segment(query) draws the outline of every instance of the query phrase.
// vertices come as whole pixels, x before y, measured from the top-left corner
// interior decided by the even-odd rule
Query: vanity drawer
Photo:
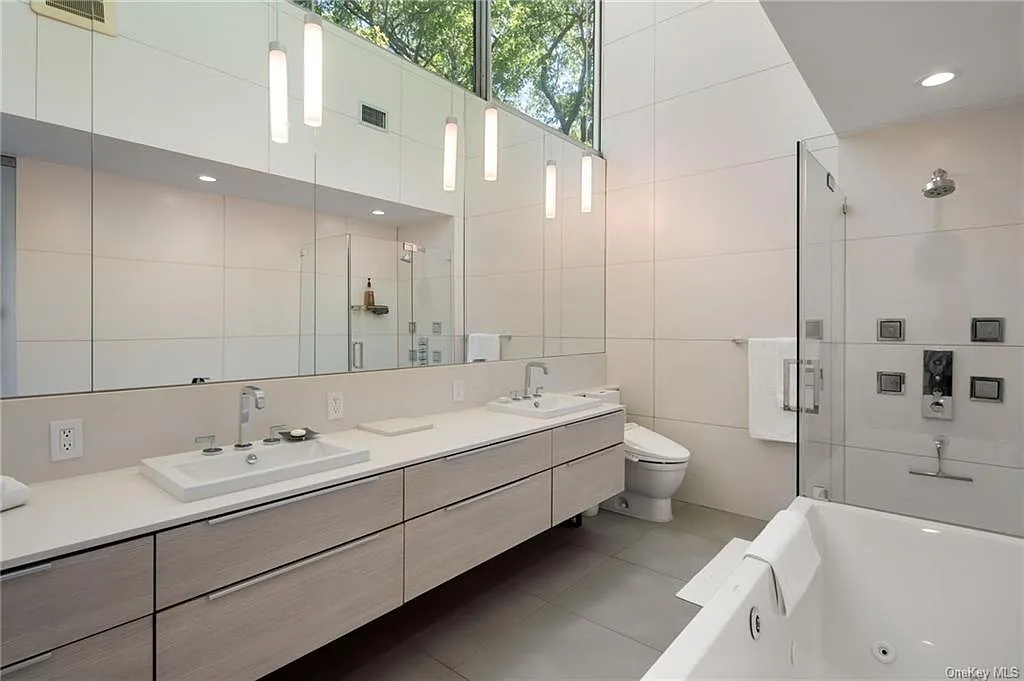
[[[551,432],[543,432],[503,443],[459,453],[437,460],[406,468],[405,487],[405,518],[412,518],[551,467]]]
[[[551,527],[551,472],[545,471],[531,477],[444,508],[406,523],[405,597],[407,601],[536,535]]]
[[[3,575],[0,584],[0,629],[4,664],[22,660],[151,613],[153,605],[153,538],[145,537],[41,564],[9,571]]]
[[[156,534],[156,572],[157,608],[163,608],[335,546],[402,521],[402,471],[395,471],[206,520]]]
[[[156,678],[161,681],[193,679],[199,681],[217,680],[252,681],[398,607],[402,602],[403,532],[401,525],[310,557],[156,614]]]
[[[616,445],[601,451],[556,467],[552,472],[552,523],[557,524],[599,503],[624,490],[625,455],[623,445]]]
[[[64,681],[69,680],[140,681],[151,679],[153,661],[152,652],[153,632],[152,617],[146,617],[29,659],[0,670],[0,677],[5,681]]]
[[[624,414],[620,411],[612,414],[562,426],[553,431],[553,465],[557,465],[623,442]]]

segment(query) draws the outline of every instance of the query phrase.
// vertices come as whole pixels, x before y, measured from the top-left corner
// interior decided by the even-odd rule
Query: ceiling
[[[383,225],[410,224],[437,217],[441,214],[407,205],[226,164],[7,114],[2,115],[3,153],[17,157],[29,157],[48,162],[94,169],[98,171],[187,189],[313,210],[314,204],[317,212]],[[205,183],[197,179],[200,174],[217,177],[217,183]],[[372,216],[371,210],[384,210],[384,216]]]
[[[1024,0],[916,0],[892,1],[796,0],[762,0],[763,7],[834,130],[843,133],[959,108],[983,106],[1024,97]],[[938,71],[953,71],[960,76],[948,84],[930,89],[916,85],[922,77]]]

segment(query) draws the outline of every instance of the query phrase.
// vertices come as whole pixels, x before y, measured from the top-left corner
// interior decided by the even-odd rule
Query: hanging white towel
[[[500,360],[501,351],[500,344],[500,336],[497,334],[485,333],[472,333],[468,335],[467,348],[467,362],[494,361]]]
[[[786,509],[777,513],[746,550],[746,556],[762,561],[771,566],[779,612],[784,618],[793,612],[813,581],[821,563],[821,558],[814,541],[810,526],[805,515],[797,511]]]
[[[796,443],[796,413],[784,410],[784,375],[787,359],[795,361],[797,353],[796,338],[751,338],[748,343],[748,378],[749,388],[748,411],[748,427],[751,438]],[[790,392],[788,403],[794,407],[797,403],[796,394],[799,378],[795,363],[791,363],[789,380]]]

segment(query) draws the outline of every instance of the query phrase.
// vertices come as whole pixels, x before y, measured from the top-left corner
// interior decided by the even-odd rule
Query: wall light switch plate
[[[971,342],[981,342],[1000,343],[1004,342],[1004,334],[1005,318],[977,318],[972,318],[971,327]]]
[[[452,383],[452,402],[465,402],[465,379],[455,379]]]
[[[50,423],[50,458],[53,462],[82,458],[84,454],[84,437],[82,420],[78,419],[55,421]]]
[[[343,418],[344,411],[343,406],[343,392],[328,392],[326,396],[327,420],[337,420]]]
[[[876,340],[880,342],[901,342],[905,341],[905,329],[906,323],[905,319],[878,319],[876,322]]]

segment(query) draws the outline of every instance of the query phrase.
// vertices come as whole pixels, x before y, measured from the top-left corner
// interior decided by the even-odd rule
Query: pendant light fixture
[[[555,161],[549,160],[546,164],[545,187],[545,217],[553,220],[556,216],[557,194],[557,166]]]
[[[453,115],[446,118],[444,133],[443,154],[443,191],[455,191],[456,185],[457,159],[458,135],[458,121]]]
[[[581,183],[580,187],[581,197],[580,211],[585,214],[592,212],[593,187],[593,158],[591,152],[584,152],[581,159]]]
[[[269,46],[268,68],[269,102],[271,136],[272,142],[284,144],[288,142],[289,137],[288,106],[288,78],[287,57],[284,45],[274,40]]]
[[[484,110],[484,181],[496,181],[498,176],[498,111],[495,106],[489,105]]]
[[[324,82],[324,36],[322,18],[318,15],[311,12],[304,15],[304,50],[303,59],[304,73],[303,78],[304,94],[304,123],[311,127],[321,127],[323,120]]]

